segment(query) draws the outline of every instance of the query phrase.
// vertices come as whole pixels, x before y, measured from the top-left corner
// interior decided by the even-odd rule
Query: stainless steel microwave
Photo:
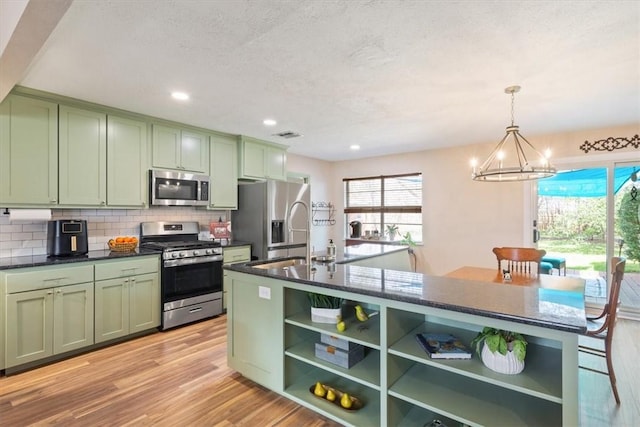
[[[166,170],[156,170],[152,169],[149,173],[149,185],[150,205],[161,206],[206,206],[209,202],[209,189],[210,177],[206,175]]]

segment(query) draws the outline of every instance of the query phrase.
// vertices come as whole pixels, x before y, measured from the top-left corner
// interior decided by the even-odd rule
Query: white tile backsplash
[[[224,222],[228,219],[229,211],[208,211],[191,207],[155,207],[143,210],[105,209],[52,209],[52,219],[82,219],[87,220],[89,250],[108,250],[108,240],[113,237],[120,236],[139,236],[139,226],[141,222],[154,221],[196,221],[200,223],[200,231],[209,230],[209,223],[222,217]],[[11,223],[8,215],[0,214],[0,258],[21,256],[42,255],[46,254],[47,236],[47,221],[24,221]]]

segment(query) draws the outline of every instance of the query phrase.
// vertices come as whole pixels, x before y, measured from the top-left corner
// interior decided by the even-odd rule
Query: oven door
[[[162,272],[162,296],[163,304],[168,302],[181,300],[208,294],[222,292],[222,283],[223,279],[222,264],[222,256],[221,255],[211,256],[164,261]]]

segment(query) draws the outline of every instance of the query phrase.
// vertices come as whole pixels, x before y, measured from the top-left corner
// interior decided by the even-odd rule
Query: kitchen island
[[[361,426],[394,425],[423,426],[436,418],[448,425],[578,425],[578,335],[586,330],[583,281],[569,283],[558,276],[545,287],[480,282],[350,264],[293,265],[279,268],[259,268],[259,262],[226,266],[231,284],[228,311],[228,366],[260,384],[345,425]],[[524,334],[528,339],[526,366],[521,374],[511,376],[494,372],[485,367],[475,354],[471,360],[431,360],[414,339],[417,332],[451,332],[467,343],[485,326],[511,330]],[[315,357],[314,347],[321,334],[329,334],[365,346],[365,358],[348,370]],[[343,316],[348,328],[339,333],[333,325],[311,322],[308,291],[344,298]],[[313,395],[309,389],[318,381],[346,392],[364,401],[364,407],[357,411],[349,411]],[[358,322],[352,313],[355,302],[361,305],[370,313],[380,313],[365,322]]]

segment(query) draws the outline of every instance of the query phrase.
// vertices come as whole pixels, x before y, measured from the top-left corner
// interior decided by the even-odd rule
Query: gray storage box
[[[321,334],[321,342],[325,344],[333,346],[346,351],[351,351],[356,350],[363,347],[361,344],[357,344],[350,341],[327,334]]]
[[[321,359],[344,368],[349,369],[364,358],[364,347],[361,345],[353,350],[348,352],[333,346],[320,343],[315,343],[315,356]]]

